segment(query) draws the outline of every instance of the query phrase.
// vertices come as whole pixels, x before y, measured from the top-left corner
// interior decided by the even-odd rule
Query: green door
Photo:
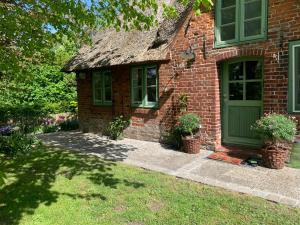
[[[241,60],[229,61],[223,64],[223,78],[222,93],[223,97],[222,122],[222,141],[226,144],[232,144],[253,146],[257,146],[261,144],[261,142],[251,129],[251,125],[253,125],[257,119],[261,118],[263,104],[262,100],[263,88],[263,61],[260,59],[249,59],[247,60]]]

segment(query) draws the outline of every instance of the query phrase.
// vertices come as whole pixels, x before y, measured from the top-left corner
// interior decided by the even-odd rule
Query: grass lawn
[[[1,169],[8,175],[6,185],[0,189],[0,224],[55,225],[67,225],[126,224],[130,225],[157,224],[165,225],[220,224],[254,224],[259,225],[276,224],[300,224],[300,210],[281,205],[274,204],[261,199],[231,192],[183,180],[157,173],[109,161],[104,161],[95,157],[72,152],[47,148],[42,148],[26,156],[15,159],[6,159],[0,155]]]
[[[291,154],[291,160],[289,164],[289,167],[296,168],[296,169],[300,169],[300,143],[296,143],[294,146],[294,147]]]

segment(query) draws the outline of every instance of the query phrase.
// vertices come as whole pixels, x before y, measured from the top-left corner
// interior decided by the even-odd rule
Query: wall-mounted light
[[[192,48],[190,46],[187,50],[181,53],[180,52],[180,57],[185,60],[190,61],[194,60],[195,58],[195,54]]]

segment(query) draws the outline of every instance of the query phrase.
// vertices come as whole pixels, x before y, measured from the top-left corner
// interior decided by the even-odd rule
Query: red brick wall
[[[83,124],[91,124],[86,121],[96,121],[103,117],[105,121],[110,119],[111,115],[124,114],[132,116],[132,127],[127,131],[128,136],[141,139],[156,140],[160,136],[160,132],[174,124],[179,113],[176,107],[178,95],[183,92],[189,94],[189,102],[188,111],[197,113],[202,119],[203,128],[202,132],[207,134],[207,144],[214,146],[220,145],[221,141],[220,77],[218,70],[219,63],[225,60],[237,57],[250,56],[259,56],[264,58],[264,111],[286,113],[287,109],[288,56],[288,41],[300,39],[300,2],[296,0],[269,0],[268,15],[268,40],[249,44],[244,44],[223,48],[214,49],[214,12],[204,13],[199,17],[191,15],[186,20],[170,47],[169,58],[171,62],[162,64],[159,70],[160,82],[160,106],[159,110],[135,109],[130,107],[130,78],[128,65],[113,68],[114,107],[94,107],[91,103],[91,83],[90,76],[78,82],[79,102],[79,118]],[[179,54],[188,49],[191,45],[197,57],[193,63],[188,63],[181,59]],[[204,53],[203,42],[203,35],[206,35],[206,53]],[[280,55],[279,61],[273,56]]]

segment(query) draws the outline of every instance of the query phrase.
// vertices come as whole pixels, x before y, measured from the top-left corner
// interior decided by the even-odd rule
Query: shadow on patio
[[[61,133],[56,133],[44,135],[40,135],[39,138],[44,143],[48,145],[62,148],[66,148],[82,152],[100,154],[103,159],[115,161],[122,161],[127,158],[129,152],[137,150],[135,147],[129,145],[121,144],[111,140],[103,138],[99,138],[99,136],[92,134],[86,134],[79,132],[59,132]]]

